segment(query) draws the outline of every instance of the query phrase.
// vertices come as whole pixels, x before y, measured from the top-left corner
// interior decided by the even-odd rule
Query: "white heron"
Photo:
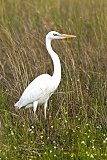
[[[47,103],[50,97],[54,92],[57,88],[61,80],[61,66],[60,61],[58,56],[53,50],[51,46],[51,41],[54,39],[74,38],[76,37],[75,35],[61,34],[55,31],[50,31],[46,36],[46,47],[52,59],[54,67],[54,72],[52,76],[51,76],[48,74],[43,74],[34,79],[27,87],[24,91],[21,97],[17,103],[14,106],[19,109],[23,107],[28,108],[29,108],[33,107],[34,113],[35,115],[38,104],[44,104],[44,115],[46,120],[46,113]]]

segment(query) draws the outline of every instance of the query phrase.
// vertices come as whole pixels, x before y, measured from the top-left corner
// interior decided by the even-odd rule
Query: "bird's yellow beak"
[[[75,38],[77,36],[74,35],[62,34],[61,37],[66,38]]]

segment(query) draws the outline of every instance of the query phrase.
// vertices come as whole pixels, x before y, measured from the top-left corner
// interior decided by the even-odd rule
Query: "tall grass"
[[[107,30],[107,16],[106,18],[107,6],[106,1],[102,0],[91,1],[79,0],[54,0],[47,1],[40,0],[38,1],[34,0],[28,1],[7,0],[5,1],[1,1],[0,10],[0,78],[1,82],[0,89],[0,99],[1,125],[0,142],[1,159],[59,159],[107,159],[107,102],[107,58],[106,54],[107,50],[106,36]],[[53,48],[58,54],[61,60],[62,70],[62,76],[61,83],[58,89],[50,99],[47,111],[47,127],[44,123],[43,107],[38,107],[37,113],[38,117],[35,122],[32,109],[26,110],[22,109],[16,113],[14,106],[15,102],[19,99],[23,91],[26,87],[34,78],[43,73],[48,73],[52,75],[53,71],[52,62],[45,48],[45,35],[51,30],[55,30],[63,33],[74,34],[78,37],[74,40],[69,40],[53,41]]]

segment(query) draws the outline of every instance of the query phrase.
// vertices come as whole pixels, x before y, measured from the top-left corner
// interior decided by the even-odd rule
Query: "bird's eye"
[[[53,33],[54,36],[58,36],[58,34]]]

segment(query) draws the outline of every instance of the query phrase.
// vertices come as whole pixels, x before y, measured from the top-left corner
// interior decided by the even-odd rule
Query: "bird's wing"
[[[20,99],[15,105],[17,108],[20,108],[27,105],[28,104],[38,100],[43,96],[46,96],[44,95],[48,92],[47,90],[50,85],[49,85],[51,81],[51,76],[47,74],[43,74],[41,75],[32,81],[25,90],[22,95]]]

